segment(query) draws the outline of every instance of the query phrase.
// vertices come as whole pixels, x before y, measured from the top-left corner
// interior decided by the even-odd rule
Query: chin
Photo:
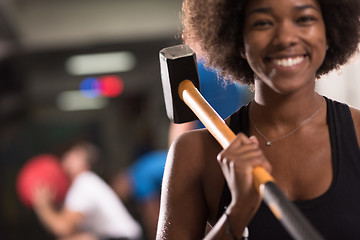
[[[276,78],[272,80],[271,79],[271,84],[270,88],[272,88],[275,92],[283,94],[290,94],[298,91],[304,89],[314,89],[315,87],[315,79],[313,80],[309,80],[305,81],[305,79],[311,79],[302,77],[298,78],[282,77],[280,78]]]

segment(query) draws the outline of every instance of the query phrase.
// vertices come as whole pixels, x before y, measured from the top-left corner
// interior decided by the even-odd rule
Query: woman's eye
[[[309,24],[317,20],[316,19],[316,18],[312,16],[304,16],[297,19],[297,21],[298,23],[303,24]]]
[[[253,23],[253,27],[263,28],[266,27],[271,26],[271,22],[267,20],[258,20],[260,21],[256,21]]]

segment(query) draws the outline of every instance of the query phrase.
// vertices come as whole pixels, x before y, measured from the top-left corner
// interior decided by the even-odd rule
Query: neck
[[[275,126],[280,124],[295,125],[304,120],[304,117],[310,116],[313,113],[319,108],[323,99],[319,94],[315,92],[314,87],[300,91],[295,92],[288,94],[277,93],[267,87],[263,87],[259,88],[256,88],[253,102],[250,108],[250,115],[254,121],[261,122]]]
[[[71,173],[69,173],[69,175],[71,182],[75,180],[78,176],[87,171],[86,169],[82,169],[84,170],[75,171]]]

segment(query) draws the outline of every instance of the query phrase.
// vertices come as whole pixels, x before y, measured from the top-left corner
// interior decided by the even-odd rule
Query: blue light
[[[100,84],[97,79],[93,77],[88,77],[90,78],[85,78],[80,84],[80,91],[85,97],[92,98],[99,96],[100,92]]]

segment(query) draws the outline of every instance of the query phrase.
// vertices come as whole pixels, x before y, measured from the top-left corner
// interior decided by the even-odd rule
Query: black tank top
[[[333,176],[331,185],[327,191],[322,195],[314,199],[302,201],[295,201],[294,203],[311,223],[321,234],[326,239],[332,239],[337,240],[344,239],[348,240],[355,239],[360,239],[360,151],[350,110],[347,105],[331,100],[325,97],[327,104],[327,120],[329,128],[330,140],[332,152]],[[292,239],[280,223],[273,215],[263,201],[258,211],[248,226],[249,230],[249,240],[269,239],[271,240]],[[249,104],[240,109],[231,116],[230,127],[235,133],[242,132],[249,135],[249,121],[248,116]],[[231,195],[226,182],[224,188],[219,208],[218,219],[223,214],[224,210],[231,200]]]

